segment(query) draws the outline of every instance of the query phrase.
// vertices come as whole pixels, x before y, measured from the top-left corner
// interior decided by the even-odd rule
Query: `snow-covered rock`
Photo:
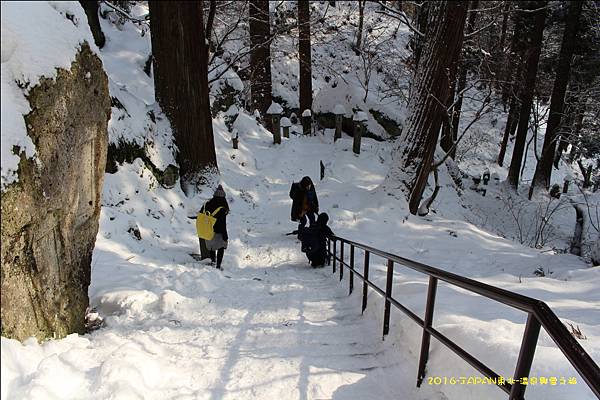
[[[282,117],[280,123],[281,127],[291,127],[292,125],[290,119],[286,117]]]
[[[334,108],[333,113],[336,115],[343,115],[347,112],[346,111],[343,105],[339,104],[335,104],[337,105]]]
[[[368,120],[367,114],[365,112],[361,111],[357,111],[354,115],[353,120],[359,122],[363,122]]]
[[[43,77],[50,79],[57,77],[58,69],[69,70],[79,52],[83,43],[87,43],[93,54],[98,52],[87,23],[87,18],[81,6],[75,2],[35,1],[37,2],[1,2],[1,94],[2,98],[1,125],[1,188],[17,180],[17,171],[21,152],[27,158],[35,157],[36,150],[28,134],[23,117],[31,110],[26,98],[30,89],[38,84]],[[14,149],[19,149],[16,155]]]
[[[107,150],[107,123],[111,112],[107,77],[93,44],[85,16],[78,3],[10,3],[2,2],[2,111],[3,183],[11,183],[3,187],[1,200],[2,214],[1,244],[2,260],[1,306],[2,335],[23,340],[31,336],[42,338],[62,337],[72,332],[85,332],[84,318],[88,303],[87,289],[90,282],[91,259],[96,239]],[[11,154],[5,168],[4,151],[12,152],[12,146],[25,143],[27,150],[15,170]],[[28,141],[36,143],[35,160],[28,158],[29,152]],[[14,86],[5,79],[17,79],[24,84],[23,90]],[[9,92],[5,99],[5,89]]]
[[[273,114],[281,114],[283,113],[283,109],[281,105],[275,102],[272,102],[268,109],[267,108],[266,114],[272,115]]]

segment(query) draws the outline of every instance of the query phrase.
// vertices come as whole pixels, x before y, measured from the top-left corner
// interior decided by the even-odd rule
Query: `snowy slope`
[[[271,136],[250,117],[242,114],[236,123],[241,142],[238,152],[230,148],[229,135],[221,119],[214,120],[222,182],[232,209],[228,222],[231,236],[222,274],[188,256],[197,249],[193,220],[189,220],[210,192],[188,200],[178,189],[162,190],[140,161],[121,168],[117,174],[107,176],[100,230],[93,262],[91,301],[106,318],[107,327],[84,337],[73,337],[40,345],[32,341],[22,344],[2,337],[2,399],[24,396],[34,398],[144,398],[367,398],[376,394],[391,399],[404,392],[405,398],[456,399],[502,398],[498,389],[482,386],[426,386],[417,391],[414,387],[420,333],[416,326],[393,312],[391,338],[380,342],[381,301],[372,292],[366,317],[360,317],[359,296],[346,297],[346,285],[330,275],[330,269],[316,270],[309,268],[296,240],[283,234],[291,230],[288,193],[290,183],[306,174],[317,177],[319,158],[327,163],[326,179],[316,184],[323,210],[330,214],[335,233],[547,301],[563,321],[578,325],[588,338],[580,342],[596,360],[600,354],[599,304],[600,269],[588,269],[577,257],[547,255],[490,234],[462,221],[434,217],[425,219],[408,216],[402,202],[377,188],[385,176],[389,155],[386,145],[366,139],[361,157],[352,154],[350,138],[332,143],[332,135],[308,138],[294,135],[275,148]],[[524,315],[441,284],[435,318],[437,328],[482,358],[503,375],[511,376],[524,324]],[[532,375],[576,376],[549,338],[542,333]],[[422,316],[426,278],[399,268],[394,289],[408,306]],[[429,366],[430,376],[475,375],[473,370],[434,341]],[[582,383],[575,386],[537,387],[529,391],[530,398],[593,398]],[[552,278],[535,278],[532,273],[540,264],[554,271]],[[375,282],[384,279],[383,262],[373,261]],[[138,241],[126,230],[137,224],[143,240]]]

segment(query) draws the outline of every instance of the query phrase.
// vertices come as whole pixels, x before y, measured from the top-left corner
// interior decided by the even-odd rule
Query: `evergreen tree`
[[[200,183],[203,175],[208,170],[215,170],[217,166],[209,99],[208,74],[208,61],[203,20],[203,1],[196,2],[180,1],[165,2],[161,1],[149,1],[155,91],[157,100],[170,122],[178,149],[177,156],[180,172],[182,189],[187,193],[193,192],[196,185]]]
[[[571,63],[576,42],[576,36],[579,18],[582,10],[583,2],[579,1],[569,1],[569,10],[564,31],[551,100],[549,118],[548,118],[541,159],[538,161],[533,179],[531,185],[529,196],[531,198],[536,186],[542,188],[549,189],[553,163],[558,135],[558,129],[560,125],[564,110],[564,102],[570,73]]]
[[[402,143],[395,153],[395,159],[387,179],[401,181],[402,188],[409,201],[410,213],[416,214],[430,173],[441,126],[446,113],[444,106],[451,93],[448,70],[456,62],[462,46],[464,28],[467,12],[466,2],[440,1],[428,5],[428,28],[419,59],[412,96],[409,105],[409,116],[401,137]]]
[[[252,111],[257,110],[264,116],[272,101],[272,86],[270,45],[271,41],[269,9],[269,0],[250,0],[249,8],[250,56],[250,69],[251,103]]]
[[[529,128],[529,120],[534,94],[538,66],[541,50],[546,12],[545,7],[548,1],[526,1],[524,11],[517,11],[525,14],[531,26],[528,42],[529,45],[525,52],[525,79],[523,85],[517,130],[507,181],[513,187],[517,189],[519,181],[520,173],[525,147],[527,135]]]
[[[298,0],[298,17],[299,39],[299,63],[300,67],[299,76],[299,98],[300,114],[305,110],[312,110],[312,73],[311,50],[310,12],[309,1],[305,0]]]

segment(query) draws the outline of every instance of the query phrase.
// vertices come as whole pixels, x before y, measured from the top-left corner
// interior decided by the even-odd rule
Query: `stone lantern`
[[[342,137],[342,123],[343,117],[345,113],[345,109],[341,104],[337,104],[334,109],[335,121],[335,127],[334,142]]]
[[[354,124],[354,129],[353,152],[356,154],[360,154],[361,140],[365,130],[365,123],[368,119],[366,113],[360,110],[355,113],[353,118]]]
[[[271,116],[272,125],[271,127],[274,139],[274,144],[280,144],[281,142],[280,119],[282,111],[283,113],[283,109],[277,102],[272,102],[266,113],[266,114]]]

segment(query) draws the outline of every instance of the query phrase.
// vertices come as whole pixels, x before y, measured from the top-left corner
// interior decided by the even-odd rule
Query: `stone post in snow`
[[[271,116],[271,130],[273,134],[274,142],[276,144],[281,144],[280,116],[284,109],[276,102],[272,102],[266,113]]]
[[[288,138],[289,138],[290,127],[292,126],[290,119],[289,119],[286,117],[282,117],[280,123],[281,126],[283,130],[283,137]]]
[[[334,109],[335,119],[335,127],[334,142],[342,137],[342,122],[345,111],[344,107],[340,104],[337,104]]]
[[[311,133],[312,119],[312,114],[310,109],[307,109],[303,111],[301,121],[302,119],[303,133],[305,135],[310,135]]]
[[[366,115],[363,111],[357,111],[353,118],[354,124],[354,129],[353,152],[356,154],[360,154],[361,140],[364,133],[365,128],[364,124],[368,119]]]

